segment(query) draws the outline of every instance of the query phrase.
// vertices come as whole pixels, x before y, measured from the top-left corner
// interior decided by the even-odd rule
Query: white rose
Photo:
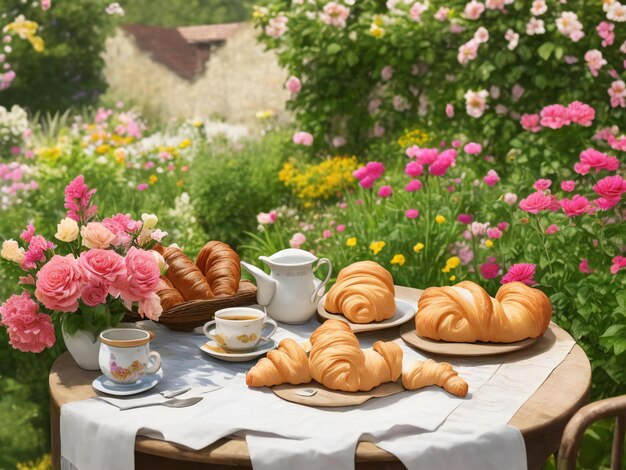
[[[143,228],[147,230],[154,228],[157,225],[158,221],[158,217],[154,214],[150,214],[144,213],[143,215],[142,213]]]
[[[70,242],[75,241],[78,237],[79,233],[79,229],[78,225],[76,221],[68,217],[66,217],[60,221],[60,222],[57,226],[57,233],[55,234],[55,238],[61,241],[66,242]]]
[[[10,261],[20,264],[24,261],[25,254],[24,249],[19,247],[17,241],[11,239],[3,241],[2,248],[0,254],[1,257]]]

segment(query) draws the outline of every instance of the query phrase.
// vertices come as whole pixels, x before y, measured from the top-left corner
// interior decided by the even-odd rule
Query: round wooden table
[[[564,427],[574,413],[587,402],[591,381],[591,369],[589,361],[582,349],[576,344],[565,359],[551,374],[536,392],[529,398],[508,423],[520,429],[525,441],[529,469],[539,468],[558,448]],[[193,451],[164,441],[138,436],[135,447],[135,464],[137,469],[178,469],[183,461],[187,470],[229,468],[236,466],[251,468],[251,463],[245,439],[222,439],[200,451]],[[64,353],[55,362],[49,375],[52,448],[52,462],[55,470],[60,468],[60,407],[67,403],[90,398],[97,395],[91,386],[92,381],[100,375],[100,371],[86,371],[78,367],[68,352]],[[359,442],[355,456],[356,468],[382,470],[404,468],[395,456],[368,442]],[[403,287],[396,287],[396,295],[406,300],[416,301],[422,291]],[[398,336],[398,327],[395,332],[387,331]]]

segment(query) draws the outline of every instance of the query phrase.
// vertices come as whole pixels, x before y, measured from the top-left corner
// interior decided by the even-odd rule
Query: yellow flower
[[[201,127],[203,125],[203,121],[199,119],[197,119],[193,121],[193,125],[196,127]]]
[[[65,242],[71,242],[77,239],[79,234],[79,229],[78,225],[76,221],[68,217],[62,219],[57,226],[57,231],[54,237],[59,240]]]
[[[385,32],[385,30],[374,23],[372,23],[369,30],[370,34],[377,39],[381,39]]]
[[[126,161],[127,151],[123,148],[117,148],[114,152],[114,156],[116,163],[121,164],[122,164]]]
[[[179,187],[183,187],[184,183],[184,181],[182,180],[178,180],[176,184]]]
[[[191,141],[189,139],[185,139],[178,144],[179,148],[184,149],[190,146],[191,145]]]
[[[33,36],[29,38],[29,40],[33,48],[36,52],[41,52],[44,50],[45,46],[44,40],[39,36]]]
[[[23,248],[19,247],[17,241],[10,239],[3,242],[1,251],[0,252],[0,256],[5,259],[16,263],[21,264],[24,260],[25,256],[25,252]]]
[[[354,247],[357,243],[357,238],[355,237],[351,237],[346,240],[346,246],[350,247]]]
[[[494,246],[494,242],[491,240],[486,240],[485,242],[485,246],[489,248],[490,248]]]
[[[449,280],[451,281],[455,281],[456,280],[456,276],[455,275],[451,275],[453,276],[450,276]]]
[[[385,241],[374,241],[369,245],[369,249],[376,255],[380,252],[385,245]]]
[[[49,147],[40,149],[36,152],[38,156],[45,160],[51,161],[55,161],[61,157],[62,153],[61,149],[58,147]]]
[[[429,139],[427,134],[418,128],[410,130],[405,130],[403,135],[398,138],[397,143],[400,148],[405,149],[414,145],[421,147],[428,143]]]
[[[158,177],[155,175],[150,175],[149,180],[149,182],[152,186],[153,185],[158,181]]]
[[[406,260],[403,254],[395,254],[391,261],[392,266],[393,264],[397,264],[401,266],[403,266],[404,265]]]
[[[379,27],[383,25],[384,23],[383,17],[380,15],[375,15],[373,19],[373,24],[374,24]]]
[[[258,111],[255,115],[257,119],[262,120],[266,120],[271,118],[274,117],[274,112],[271,110],[261,110],[263,111]]]
[[[108,152],[110,150],[110,146],[106,144],[102,144],[104,145],[100,145],[95,149],[96,153],[100,154],[104,154]]]
[[[418,253],[426,246],[423,243],[419,242],[413,247],[413,251],[416,253]]]
[[[460,265],[461,262],[459,257],[455,256],[454,256],[447,259],[445,267],[441,269],[443,273],[447,273],[456,268]]]
[[[444,216],[440,215],[438,215],[435,217],[435,221],[437,224],[441,224],[445,223],[446,220]]]

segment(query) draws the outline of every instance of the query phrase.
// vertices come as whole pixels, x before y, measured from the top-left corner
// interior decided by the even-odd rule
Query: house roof
[[[231,23],[229,24],[202,25],[177,28],[170,28],[137,24],[123,25],[122,29],[133,37],[138,47],[151,55],[154,60],[165,66],[186,80],[192,80],[203,70],[205,62],[209,58],[210,50],[197,47],[197,45],[224,41],[239,29],[242,23]]]
[[[178,30],[188,43],[207,43],[225,41],[239,29],[242,25],[242,23],[227,23],[223,24],[199,25],[179,27]]]

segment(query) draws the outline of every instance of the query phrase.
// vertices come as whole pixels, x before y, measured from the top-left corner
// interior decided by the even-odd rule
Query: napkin
[[[99,395],[97,399],[110,404],[121,410],[125,410],[131,408],[141,405],[161,403],[170,400],[159,393],[148,392],[142,394],[123,397],[119,397]],[[203,387],[191,387],[190,390],[175,397],[177,399],[184,399],[199,396],[214,391],[223,387],[216,385],[215,386]]]

